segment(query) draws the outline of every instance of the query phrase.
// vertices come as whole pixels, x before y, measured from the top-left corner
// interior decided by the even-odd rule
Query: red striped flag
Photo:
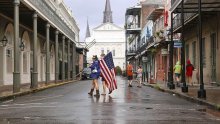
[[[101,72],[102,77],[105,79],[107,86],[109,90],[109,95],[113,90],[117,89],[117,84],[116,80],[115,69],[113,59],[112,54],[110,51],[104,58],[100,60]]]

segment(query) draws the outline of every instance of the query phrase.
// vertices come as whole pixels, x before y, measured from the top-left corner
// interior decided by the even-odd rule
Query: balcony
[[[160,41],[166,38],[163,37],[165,37],[164,28],[164,5],[160,4],[157,4],[159,5],[155,8],[154,9],[147,17],[147,20],[152,20],[154,24],[153,25],[153,33],[155,38],[153,39],[157,42],[161,42]]]
[[[202,0],[201,2],[201,6],[202,12],[211,12],[216,11],[214,12],[220,11],[220,4],[219,0]],[[198,0],[184,0],[184,11],[186,13],[197,13],[198,11],[198,4],[199,6]],[[181,13],[181,3],[183,0],[172,0],[171,3],[171,7],[170,11],[176,13]]]
[[[126,21],[125,25],[126,33],[129,34],[140,34],[141,30],[141,28],[140,24],[141,18],[140,19],[141,15],[141,6],[136,6],[129,8],[126,10],[125,19],[126,17],[125,23]]]
[[[178,32],[179,28],[180,30],[182,26],[181,21],[181,14],[177,14],[174,18],[173,24],[174,32]],[[190,22],[198,16],[198,14],[194,13],[185,13],[184,16],[184,23],[185,25]]]
[[[147,17],[148,20],[156,21],[162,14],[163,16],[164,11],[164,7],[161,5],[159,6],[158,4],[159,7],[154,9]]]
[[[138,50],[137,48],[136,54],[143,52],[145,49],[146,51],[147,43],[143,43],[143,45],[139,45]]]
[[[133,50],[128,50],[127,52],[127,56],[134,56],[135,54],[135,50],[131,49]]]
[[[126,30],[126,34],[140,34],[141,33],[141,29],[140,24],[134,24],[130,25],[127,25]]]
[[[184,18],[184,24],[187,25],[189,23],[193,22],[198,16],[198,11],[199,5],[198,0],[184,0],[183,6]],[[183,0],[172,0],[171,3],[172,5],[170,11],[176,14],[176,16],[174,18],[174,32],[179,32],[179,29],[181,29],[181,13],[182,11],[181,4]],[[218,12],[220,11],[220,4],[219,0],[202,0],[201,3],[201,10],[203,13]]]
[[[125,27],[126,31],[126,34],[140,34],[141,32],[140,20],[138,19],[139,20],[135,19],[130,20],[132,21],[126,23]],[[134,16],[133,18],[135,18]]]

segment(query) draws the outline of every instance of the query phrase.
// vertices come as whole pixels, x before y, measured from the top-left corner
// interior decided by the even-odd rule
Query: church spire
[[[106,2],[104,14],[103,23],[108,23],[106,22],[113,23],[112,14],[110,3],[110,0],[106,0]]]
[[[87,19],[87,23],[86,34],[85,38],[91,37],[90,32],[88,20],[88,17]]]

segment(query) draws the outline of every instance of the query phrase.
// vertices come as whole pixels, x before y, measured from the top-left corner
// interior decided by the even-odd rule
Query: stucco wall
[[[220,32],[218,19],[219,20],[220,18],[217,16],[205,16],[203,19],[203,38],[205,38],[205,63],[206,63],[203,70],[204,83],[206,84],[210,84],[211,81],[212,83],[211,76],[212,72],[211,67],[212,69],[211,58],[211,51],[214,49],[211,49],[211,40],[210,36],[212,33],[216,33],[217,35],[217,45],[215,46],[216,48],[216,77],[217,77],[216,81],[219,82],[220,80],[220,72],[218,68],[220,67],[220,63],[219,65],[220,59],[218,55],[220,54],[219,45],[219,38],[218,38],[220,34],[217,32]],[[199,83],[199,82],[196,77],[196,74],[199,73],[199,45],[198,36],[197,38],[198,31],[196,25],[189,28],[186,30],[185,34],[186,40],[185,38],[186,45],[189,45],[189,59],[192,60],[193,58],[192,49],[193,51],[192,44],[195,40],[196,42],[196,58],[195,56],[196,64],[195,68],[196,70],[193,74],[193,82]]]

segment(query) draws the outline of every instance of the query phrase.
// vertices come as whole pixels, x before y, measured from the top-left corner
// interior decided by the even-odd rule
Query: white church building
[[[102,53],[107,54],[108,52],[112,52],[114,63],[115,67],[118,66],[123,70],[125,70],[125,32],[124,28],[122,28],[113,23],[111,7],[110,6],[110,1],[108,0],[106,0],[106,2],[104,14],[103,23],[98,26],[92,30],[92,34],[90,37],[89,26],[87,22],[87,26],[86,39],[85,41],[86,43],[91,42],[94,40],[95,41],[94,45],[90,48],[89,47],[89,51],[87,54],[87,61],[88,63],[92,63],[92,57],[93,55],[97,55],[99,58]]]

